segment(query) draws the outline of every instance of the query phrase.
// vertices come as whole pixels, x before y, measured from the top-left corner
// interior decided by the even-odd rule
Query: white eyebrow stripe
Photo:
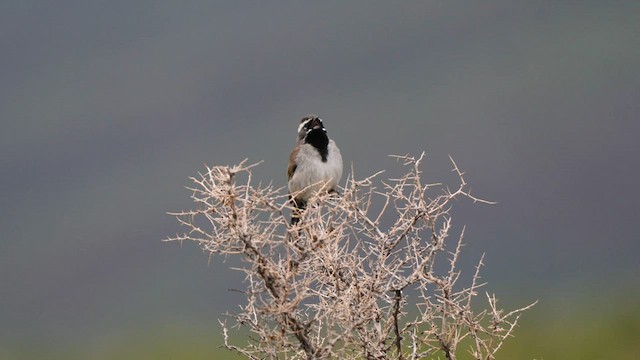
[[[298,129],[298,133],[297,131],[298,135],[302,130],[305,125],[310,121],[312,120],[310,119],[309,119],[305,121],[300,123]]]

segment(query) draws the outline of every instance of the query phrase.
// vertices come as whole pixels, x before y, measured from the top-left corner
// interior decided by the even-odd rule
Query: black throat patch
[[[323,162],[327,161],[329,139],[325,131],[321,129],[313,129],[307,133],[305,138],[305,142],[315,147],[318,151],[321,156]]]

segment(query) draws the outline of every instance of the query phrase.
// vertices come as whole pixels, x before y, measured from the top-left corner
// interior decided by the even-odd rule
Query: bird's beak
[[[311,123],[312,127],[313,130],[322,129],[324,130],[324,128],[320,119],[317,118],[311,121],[313,122]]]

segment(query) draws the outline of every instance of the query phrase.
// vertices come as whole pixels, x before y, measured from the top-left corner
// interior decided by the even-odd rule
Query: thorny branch
[[[225,347],[250,359],[361,359],[410,359],[437,358],[456,359],[461,350],[470,353],[475,359],[490,360],[513,333],[521,313],[535,304],[508,312],[498,309],[496,296],[487,294],[487,307],[479,311],[471,305],[485,283],[480,281],[481,258],[467,286],[460,284],[459,256],[463,245],[464,227],[456,242],[448,240],[452,229],[451,208],[455,199],[468,198],[475,202],[491,203],[471,195],[463,174],[451,158],[453,169],[460,182],[454,189],[439,183],[423,184],[420,167],[424,157],[394,156],[406,166],[406,173],[399,178],[379,181],[379,173],[358,181],[352,173],[340,195],[320,194],[300,216],[300,221],[293,226],[287,221],[292,208],[283,189],[252,184],[252,168],[258,164],[247,165],[246,160],[235,166],[215,166],[192,178],[192,199],[196,204],[196,209],[172,213],[187,230],[166,241],[195,241],[211,255],[237,256],[244,260],[246,302],[238,313],[231,316],[237,326],[247,328],[252,335],[245,346],[232,345],[229,339],[229,326],[221,321]],[[448,271],[435,265],[438,258],[449,259]]]

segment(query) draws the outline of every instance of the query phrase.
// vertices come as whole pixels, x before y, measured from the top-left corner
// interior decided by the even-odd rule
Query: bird
[[[291,223],[295,224],[299,222],[300,212],[305,209],[309,199],[315,195],[325,191],[331,193],[336,192],[336,187],[342,175],[343,169],[343,163],[341,153],[335,142],[327,136],[327,132],[322,120],[316,115],[310,114],[303,117],[300,121],[298,128],[296,144],[290,155],[287,172],[288,178],[288,188],[291,200],[296,210],[292,216]]]

